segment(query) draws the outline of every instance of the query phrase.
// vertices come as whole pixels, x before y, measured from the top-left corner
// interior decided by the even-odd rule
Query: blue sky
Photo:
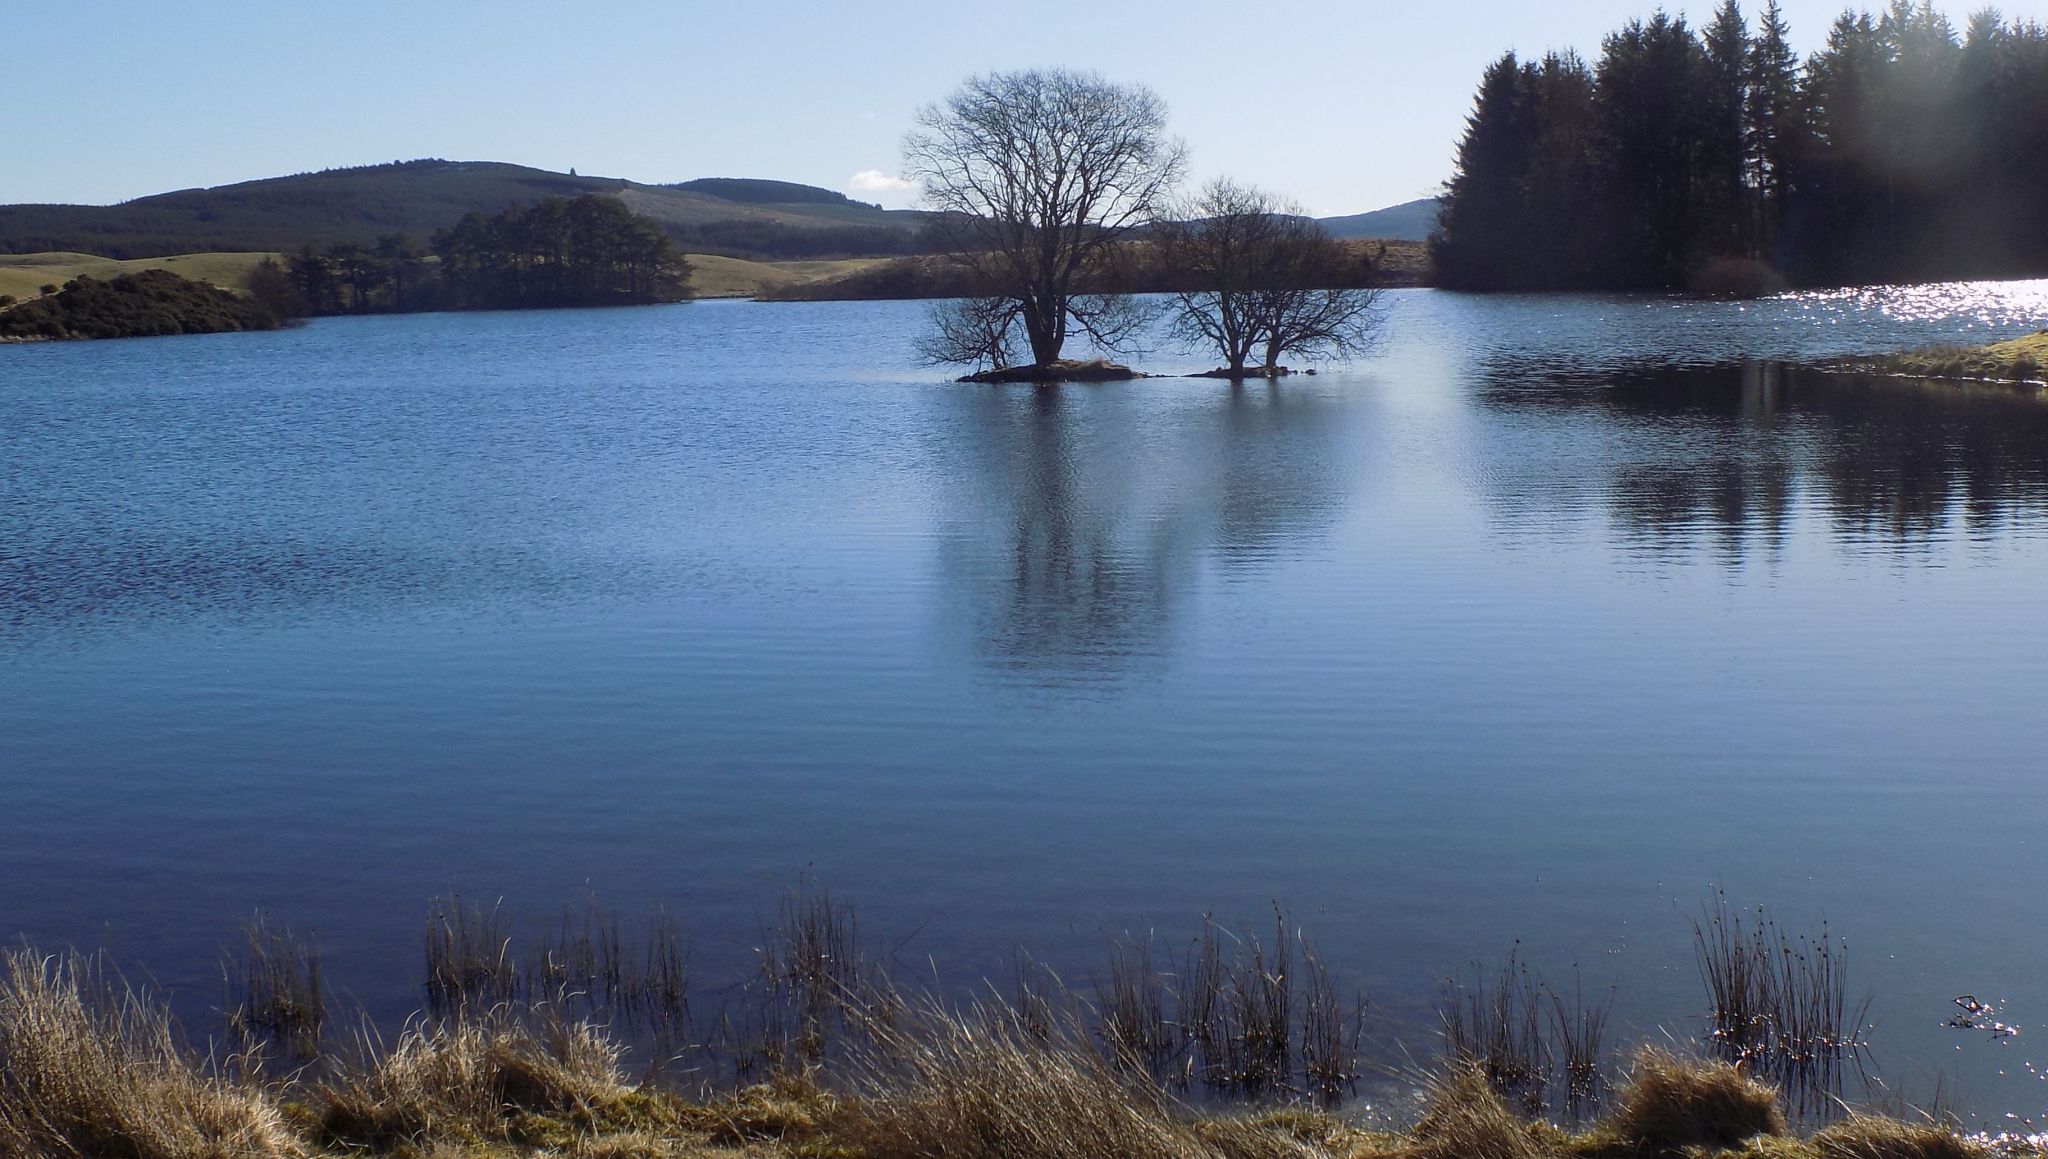
[[[1179,0],[1173,3],[1036,0],[1031,5],[888,0],[854,3],[765,0],[558,3],[414,1],[83,0],[72,3],[7,5],[0,41],[10,93],[0,117],[0,201],[110,202],[160,191],[336,166],[429,156],[507,161],[647,181],[753,175],[802,181],[897,205],[909,199],[888,184],[914,111],[977,71],[1045,65],[1085,67],[1155,88],[1168,102],[1199,179],[1227,173],[1295,198],[1320,215],[1365,211],[1427,194],[1445,177],[1480,68],[1502,51],[1577,47],[1590,58],[1607,30],[1655,9],[1650,0],[1450,0],[1397,4],[1333,0]],[[1841,0],[1782,0],[1802,53],[1819,46]],[[2048,0],[2008,0],[2006,15],[2048,19]],[[1697,22],[1711,10],[1706,1],[1686,9]]]

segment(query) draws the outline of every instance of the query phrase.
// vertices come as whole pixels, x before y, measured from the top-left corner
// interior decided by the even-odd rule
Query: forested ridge
[[[492,214],[549,197],[607,196],[657,223],[680,248],[746,258],[810,258],[918,252],[919,215],[858,202],[828,190],[791,183],[742,179],[704,179],[673,185],[654,185],[501,163],[449,161],[431,158],[307,173],[153,195],[111,206],[0,204],[0,252],[28,253],[62,251],[129,259],[197,252],[291,252],[303,247],[372,246],[382,237],[400,234],[422,237],[452,227],[471,211]]]
[[[1881,14],[1848,11],[1832,25],[1824,48],[1801,63],[1788,44],[1789,29],[1775,1],[1766,3],[1753,30],[1735,0],[1727,0],[1702,31],[1663,11],[1609,35],[1593,65],[1569,51],[1524,61],[1510,51],[1482,77],[1431,248],[1440,284],[1467,289],[1763,289],[1779,276],[1796,284],[1851,284],[2048,273],[2048,29],[1983,10],[1960,31],[1930,3],[1899,0]]]

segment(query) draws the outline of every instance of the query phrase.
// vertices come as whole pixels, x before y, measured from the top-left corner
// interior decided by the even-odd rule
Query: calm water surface
[[[1848,936],[1854,984],[1874,991],[1876,1061],[1909,1091],[1953,1075],[1976,1111],[2041,1116],[2048,1022],[2047,743],[2048,405],[2034,393],[1789,376],[1758,361],[2017,333],[2048,324],[2048,282],[1707,303],[1398,293],[1381,352],[1348,368],[1267,388],[1175,379],[1067,389],[957,387],[908,362],[916,305],[704,303],[642,310],[330,320],[285,333],[0,349],[0,933],[47,947],[102,944],[201,1006],[218,996],[218,949],[255,908],[321,931],[334,980],[383,1014],[412,1007],[424,900],[453,889],[537,918],[593,894],[631,913],[662,902],[683,915],[703,974],[737,966],[780,893],[808,867],[902,958],[957,982],[1002,972],[1019,946],[1082,977],[1117,930],[1184,936],[1205,912],[1248,923],[1284,903],[1399,1029],[1423,1018],[1437,978],[1520,951],[1548,974],[1618,988],[1619,1037],[1696,1033],[1703,1004],[1687,925],[1711,887]],[[1958,993],[2002,997],[2024,1036],[2003,1047],[1941,1027]]]

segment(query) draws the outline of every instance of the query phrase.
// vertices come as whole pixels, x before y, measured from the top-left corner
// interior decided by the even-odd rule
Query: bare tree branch
[[[1228,377],[1245,377],[1254,355],[1264,356],[1258,372],[1268,377],[1280,372],[1279,358],[1290,353],[1309,359],[1351,356],[1370,347],[1381,318],[1369,263],[1362,263],[1296,206],[1253,188],[1222,180],[1210,184],[1159,233],[1163,260],[1185,287],[1175,293],[1171,309],[1173,334],[1184,343],[1218,351]]]
[[[1021,328],[1035,366],[1057,361],[1069,335],[1078,332],[1105,349],[1116,349],[1139,331],[1142,321],[1130,301],[1078,293],[1110,260],[1122,236],[1154,219],[1184,171],[1185,146],[1166,136],[1166,106],[1146,87],[1112,85],[1097,74],[1064,70],[1033,70],[972,77],[943,104],[927,106],[904,143],[905,173],[922,186],[924,207],[935,215],[932,228],[970,271],[1010,306],[1002,311],[982,305],[938,323],[941,334],[924,348],[928,357],[948,350],[964,363],[1007,361],[1010,327]],[[986,333],[981,324],[1000,318],[1005,327],[1001,334]],[[985,342],[979,347],[957,341],[978,332]]]

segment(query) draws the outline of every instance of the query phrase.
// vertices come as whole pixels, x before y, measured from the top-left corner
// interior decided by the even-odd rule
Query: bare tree
[[[1369,347],[1381,320],[1371,262],[1355,256],[1294,205],[1254,188],[1219,179],[1208,186],[1160,233],[1163,262],[1185,288],[1174,293],[1173,330],[1184,342],[1217,350],[1226,362],[1222,373],[1233,378],[1277,375],[1280,356],[1291,353],[1309,359],[1347,356]],[[1264,358],[1257,372],[1246,369],[1255,354]]]
[[[1100,293],[1126,233],[1153,220],[1182,175],[1185,149],[1166,135],[1165,104],[1146,87],[1112,85],[1097,74],[1054,69],[990,74],[971,78],[943,104],[925,107],[905,142],[905,173],[919,183],[936,232],[985,291],[985,297],[939,311],[938,336],[925,346],[926,355],[946,361],[1009,364],[1012,330],[1020,327],[1034,366],[1057,362],[1069,335],[1082,334],[1106,350],[1126,345],[1146,318],[1127,296]]]

